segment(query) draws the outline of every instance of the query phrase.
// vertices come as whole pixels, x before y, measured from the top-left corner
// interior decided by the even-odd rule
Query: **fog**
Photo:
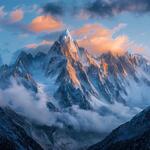
[[[46,125],[50,126],[54,125],[58,127],[63,128],[66,126],[72,126],[75,130],[80,131],[98,133],[107,133],[118,126],[119,125],[127,121],[140,111],[141,111],[141,108],[135,107],[137,108],[131,108],[123,105],[119,103],[112,104],[108,104],[100,101],[96,102],[96,100],[93,100],[93,106],[95,102],[96,104],[97,102],[97,107],[93,110],[85,110],[81,109],[77,106],[73,105],[72,107],[64,109],[58,112],[53,112],[49,110],[46,104],[47,104],[47,98],[48,100],[46,93],[42,92],[35,95],[35,94],[31,92],[26,89],[21,85],[19,85],[14,81],[12,81],[12,85],[8,89],[2,90],[0,90],[0,106],[3,107],[9,107],[16,112],[26,117],[28,117],[33,120],[37,121],[42,124],[46,124]]]

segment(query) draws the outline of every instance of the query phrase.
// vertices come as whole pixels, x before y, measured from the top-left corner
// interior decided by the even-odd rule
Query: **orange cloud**
[[[73,32],[73,35],[80,36],[86,36],[84,35],[89,36],[98,36],[96,35],[101,36],[109,36],[111,34],[111,30],[108,29],[103,27],[104,26],[102,26],[98,24],[87,24],[82,27],[78,29]]]
[[[40,42],[40,45],[49,45],[53,44],[53,41],[49,41],[51,40],[47,41],[49,40],[44,40]]]
[[[21,9],[17,9],[13,11],[12,11],[10,15],[11,21],[13,22],[17,22],[23,19],[24,15],[24,11]]]
[[[32,43],[25,46],[25,47],[31,49],[29,48],[34,48],[32,49],[39,47],[37,46],[46,45],[50,45],[54,42],[52,41],[43,40],[42,42],[41,40],[41,42],[37,44],[38,43]]]
[[[88,49],[95,53],[99,53],[111,51],[114,54],[121,54],[128,50],[131,46],[133,49],[133,47],[130,41],[129,43],[128,37],[124,35],[115,37],[113,37],[113,34],[117,32],[121,29],[125,27],[127,25],[125,24],[120,24],[114,28],[113,29],[109,29],[99,24],[88,24],[81,27],[81,28],[74,31],[73,30],[73,35],[75,35],[78,39],[79,37],[78,43],[79,45]]]
[[[40,16],[36,17],[36,18],[32,20],[31,24],[29,26],[30,30],[35,32],[39,32],[48,31],[48,32],[59,29],[63,26],[62,23],[57,20],[51,16]]]
[[[36,43],[32,43],[25,46],[25,47],[30,49],[31,48],[36,48],[37,46],[37,44]]]

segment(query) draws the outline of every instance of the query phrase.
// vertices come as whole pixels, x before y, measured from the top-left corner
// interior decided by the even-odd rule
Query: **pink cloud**
[[[34,19],[32,21],[29,26],[29,29],[30,27],[31,31],[38,32],[48,32],[56,30],[61,29],[63,25],[60,21],[56,20],[54,17],[50,16],[39,16]]]
[[[17,9],[11,12],[10,14],[11,22],[17,22],[22,20],[24,16],[24,11],[20,8],[21,9]]]
[[[114,54],[121,54],[128,50],[129,48],[138,49],[143,49],[137,45],[135,45],[135,43],[129,41],[128,36],[124,35],[119,35],[115,37],[113,35],[120,30],[125,27],[126,27],[126,24],[120,23],[122,24],[119,24],[115,27],[113,29],[109,29],[99,24],[87,24],[80,28],[72,32],[74,36],[76,36],[78,39],[78,44],[81,46],[86,48],[95,53],[101,53],[110,51]]]
[[[41,41],[41,42],[37,44],[38,43],[32,43],[25,46],[27,48],[34,48],[32,49],[39,47],[37,46],[46,45],[50,45],[54,42],[52,41],[45,40]]]

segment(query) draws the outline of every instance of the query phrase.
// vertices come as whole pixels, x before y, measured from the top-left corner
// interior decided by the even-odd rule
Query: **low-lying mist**
[[[42,124],[45,124],[49,126],[56,126],[62,128],[66,126],[70,126],[74,128],[74,130],[79,131],[87,132],[100,133],[108,133],[114,128],[130,119],[133,116],[141,110],[140,108],[130,108],[119,103],[116,103],[112,105],[101,102],[97,105],[98,107],[94,110],[85,110],[81,109],[77,106],[73,105],[74,106],[64,109],[63,109],[57,112],[50,111],[47,106],[47,98],[48,100],[46,93],[37,93],[36,95],[32,93],[25,88],[21,85],[19,85],[14,81],[12,81],[12,85],[7,89],[3,90],[0,90],[0,106],[3,107],[9,107],[16,112],[20,114],[33,120],[37,121]]]

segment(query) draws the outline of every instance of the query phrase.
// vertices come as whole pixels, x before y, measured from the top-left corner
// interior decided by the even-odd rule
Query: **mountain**
[[[150,107],[148,107],[140,113],[138,114],[132,119],[128,122],[120,126],[114,130],[101,142],[90,147],[89,150],[128,150],[136,150],[134,149],[142,150],[146,150],[150,149],[150,142],[149,144],[150,138],[150,120],[149,122],[150,114]]]
[[[38,150],[51,150],[55,149],[59,150],[66,149],[77,149],[77,147],[72,148],[72,147],[73,146],[68,143],[73,142],[70,137],[63,130],[53,126],[49,127],[49,126],[37,123],[37,122],[18,114],[7,107],[8,108],[0,108],[0,148],[2,149],[11,150],[9,149],[15,150],[19,150],[21,149],[26,150],[30,149],[33,150],[37,149]]]
[[[37,83],[40,82],[49,82],[49,92],[59,103],[59,108],[71,106],[74,104],[79,106],[84,109],[91,109],[93,102],[93,97],[97,100],[102,99],[106,101],[111,104],[116,102],[120,102],[124,104],[128,104],[128,98],[130,94],[129,87],[134,88],[133,85],[137,85],[144,84],[149,87],[150,83],[150,79],[147,77],[150,73],[150,65],[148,60],[142,56],[134,54],[125,53],[125,54],[120,56],[118,55],[114,56],[114,55],[110,53],[106,53],[96,58],[93,56],[83,48],[80,48],[76,42],[74,42],[68,30],[65,30],[62,34],[57,41],[53,44],[51,48],[47,54],[43,52],[38,52],[33,55],[30,53],[23,52],[18,56],[17,60],[13,66],[5,66],[1,67],[1,74],[5,76],[5,78],[8,76],[15,76],[19,81],[17,82],[22,82],[27,88],[31,88],[33,91],[37,92],[38,88]],[[39,72],[38,76],[35,74]],[[47,79],[51,77],[51,80]]]
[[[79,149],[94,144],[107,135],[113,129],[119,125],[129,120],[131,117],[150,104],[148,100],[149,98],[149,93],[147,92],[150,88],[150,62],[146,57],[136,54],[125,53],[121,55],[115,55],[110,52],[95,56],[85,49],[80,47],[77,42],[73,40],[68,30],[65,30],[60,36],[56,42],[46,51],[39,47],[30,51],[24,50],[19,53],[13,64],[9,65],[2,65],[0,68],[0,97],[6,104],[12,112],[16,113],[19,117],[24,116],[30,123],[32,119],[33,121],[30,126],[23,121],[24,125],[23,128],[27,135],[37,143],[40,143],[40,146],[45,149],[52,149],[56,148],[60,150],[64,148],[69,149]],[[37,139],[37,133],[42,134],[42,138]],[[39,124],[43,124],[46,126],[40,126],[40,130],[38,131]],[[50,131],[54,129],[55,132],[48,132],[48,128]],[[15,133],[17,131],[11,131]]]
[[[21,117],[7,108],[8,109],[4,109],[0,108],[0,148],[3,149],[10,150],[10,149],[14,150],[19,149],[30,149],[35,150],[33,149],[42,150],[41,146],[29,136],[28,135],[22,126],[20,125],[24,118],[22,117]]]

